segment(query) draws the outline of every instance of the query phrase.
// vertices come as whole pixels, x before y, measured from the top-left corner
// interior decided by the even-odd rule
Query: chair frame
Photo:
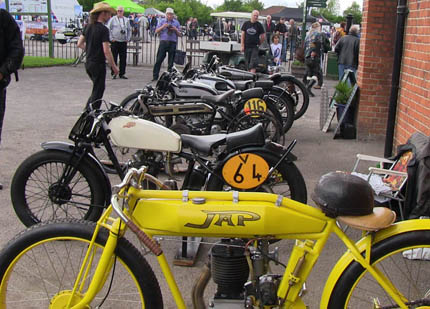
[[[379,168],[377,167],[369,167],[369,172],[368,176],[367,181],[369,181],[372,175],[375,174],[383,176],[383,178],[390,176],[400,176],[404,178],[398,187],[399,188],[392,188],[392,191],[387,193],[381,193],[378,195],[388,198],[388,203],[391,209],[393,208],[391,203],[392,199],[398,201],[399,205],[399,209],[401,220],[404,220],[404,210],[403,210],[405,199],[405,195],[401,193],[402,190],[407,181],[408,177],[407,172],[403,172],[392,170],[399,160],[394,161],[384,158],[373,156],[361,154],[356,154],[356,161],[354,165],[353,172],[357,170],[360,161],[364,161],[379,162],[381,167],[385,163],[391,164],[390,169]]]

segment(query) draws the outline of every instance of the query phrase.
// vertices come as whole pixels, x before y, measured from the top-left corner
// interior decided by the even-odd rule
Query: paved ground
[[[13,82],[8,89],[7,109],[0,152],[0,180],[5,187],[0,193],[2,204],[0,210],[0,230],[2,234],[1,247],[18,232],[23,229],[23,225],[19,222],[12,209],[9,193],[10,181],[17,166],[27,157],[40,149],[40,142],[56,140],[66,141],[70,129],[81,112],[90,93],[91,83],[84,70],[83,64],[77,67],[63,67],[32,69],[26,69],[20,73],[20,83]],[[384,141],[364,141],[333,139],[333,131],[336,120],[332,124],[330,132],[324,133],[319,130],[320,90],[315,90],[317,96],[311,100],[309,109],[305,115],[294,123],[293,127],[287,134],[287,140],[297,139],[298,143],[293,152],[298,156],[297,165],[303,174],[310,194],[321,175],[327,172],[337,170],[351,170],[356,152],[383,156]],[[316,308],[329,270],[334,261],[344,249],[336,240],[332,239],[308,281],[309,292],[304,301],[312,308]],[[119,102],[126,96],[150,81],[152,75],[150,69],[139,67],[128,67],[127,72],[128,80],[108,80],[104,99]],[[189,305],[190,301],[189,294],[191,287],[190,275],[196,275],[206,259],[206,250],[202,250],[197,267],[191,268],[174,267],[174,272]],[[166,240],[164,244],[170,262],[178,245]],[[167,308],[174,308],[169,292],[162,280],[163,293]],[[282,243],[281,253],[286,256],[292,243]],[[336,81],[325,81],[330,94]]]

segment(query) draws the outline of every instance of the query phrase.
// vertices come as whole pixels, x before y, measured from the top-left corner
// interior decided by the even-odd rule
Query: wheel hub
[[[72,193],[72,192],[69,186],[64,185],[57,183],[53,183],[49,188],[48,192],[50,200],[54,203],[59,204],[61,205],[66,203],[71,199]]]
[[[71,298],[70,306],[73,306],[83,299],[83,295],[77,292],[76,292],[72,296],[72,291],[70,290],[63,290],[58,293],[52,297],[49,308],[52,309],[60,309],[66,308],[69,302],[70,298]],[[87,308],[91,308],[88,306],[84,307]]]

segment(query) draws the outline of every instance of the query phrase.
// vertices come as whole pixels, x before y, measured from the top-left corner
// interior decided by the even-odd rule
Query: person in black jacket
[[[0,142],[1,140],[1,135],[6,105],[6,89],[11,79],[11,74],[16,73],[22,62],[24,54],[24,49],[19,28],[12,16],[4,9],[0,9]],[[0,190],[4,187],[0,184]]]
[[[268,44],[270,45],[272,42],[272,36],[275,31],[275,24],[272,20],[271,15],[268,15],[266,18],[266,23],[265,21],[263,25],[266,35],[266,39]]]
[[[117,75],[120,71],[115,63],[109,44],[109,30],[105,25],[107,22],[116,11],[108,4],[103,2],[94,3],[94,8],[90,12],[90,22],[84,29],[76,46],[86,51],[86,58],[85,69],[93,84],[92,92],[87,102],[86,109],[91,103],[93,108],[97,109],[101,107],[102,102],[101,100],[105,90],[106,68],[106,60],[107,60],[112,70],[113,74]]]
[[[359,25],[352,25],[349,30],[348,35],[343,36],[338,42],[335,47],[335,51],[338,56],[338,62],[339,80],[341,80],[343,76],[346,69],[349,69],[356,73],[358,66],[359,54],[359,50],[360,40],[358,36],[359,29]]]

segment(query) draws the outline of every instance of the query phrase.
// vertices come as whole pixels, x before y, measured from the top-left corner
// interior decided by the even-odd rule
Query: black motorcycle
[[[155,174],[172,169],[178,157],[188,162],[182,188],[190,190],[254,190],[272,192],[303,202],[307,200],[306,186],[302,175],[293,162],[295,158],[290,152],[294,144],[287,148],[266,140],[263,127],[259,124],[246,130],[229,134],[218,134],[206,136],[180,135],[154,122],[131,116],[123,108],[113,105],[107,110],[87,110],[79,117],[68,137],[74,143],[56,142],[47,142],[42,144],[43,150],[32,155],[21,163],[17,169],[11,183],[11,196],[14,209],[20,219],[27,227],[40,222],[60,218],[72,218],[96,221],[100,216],[104,208],[110,203],[111,185],[102,162],[98,159],[98,149],[103,148],[107,153],[111,168],[122,178],[129,167],[149,166],[149,173]],[[152,188],[169,189],[177,186],[175,181],[171,180],[164,183],[149,175],[142,185]],[[114,148],[124,151],[133,150],[133,154],[128,161],[119,161]],[[176,159],[172,158],[173,153]]]
[[[236,91],[233,84],[227,91],[220,91],[206,84],[190,80],[184,80],[181,73],[175,69],[162,74],[156,84],[155,88],[149,85],[128,96],[121,102],[120,106],[145,119],[155,121],[181,133],[192,134],[209,134],[233,132],[251,127],[257,123],[262,122],[267,138],[277,142],[283,140],[282,117],[277,108],[276,98],[266,94],[262,88],[255,88],[242,91]]]

